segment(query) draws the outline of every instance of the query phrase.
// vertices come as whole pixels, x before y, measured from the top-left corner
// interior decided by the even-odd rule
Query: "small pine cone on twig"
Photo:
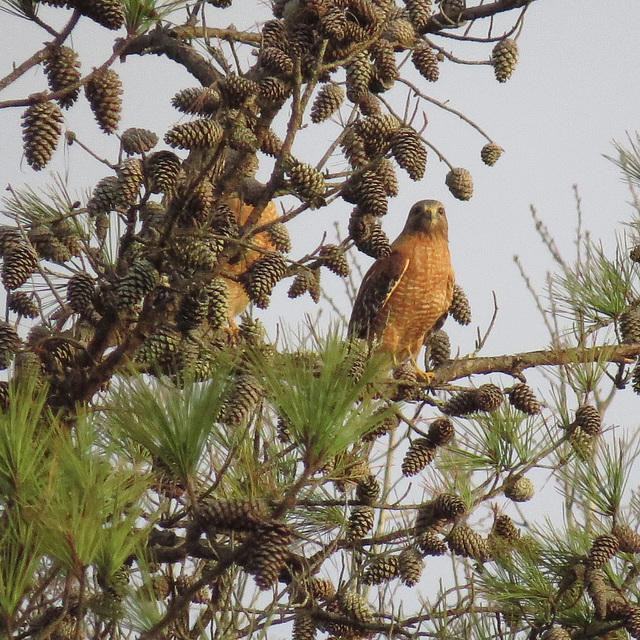
[[[181,168],[182,162],[178,156],[172,152],[167,150],[163,150],[154,153],[147,157],[145,165],[145,171],[148,178],[149,186],[150,190],[154,193],[162,193],[170,195],[174,193],[176,189]]]
[[[141,159],[137,158],[128,158],[122,162],[117,169],[118,183],[118,199],[122,205],[128,207],[132,205],[136,202],[144,180],[143,164]]]
[[[269,303],[269,297],[274,286],[285,276],[287,267],[286,261],[282,255],[276,252],[272,252],[263,256],[254,262],[244,275],[243,283],[249,297],[259,308],[266,308]]]
[[[402,51],[414,47],[416,40],[416,33],[414,28],[410,21],[400,17],[390,21],[386,26],[384,33],[384,37],[392,43],[395,51]]]
[[[104,27],[111,30],[117,30],[124,24],[125,18],[125,8],[119,0],[73,0],[68,3],[82,14]]]
[[[436,82],[439,77],[439,69],[437,55],[435,51],[428,42],[424,41],[418,44],[413,51],[411,59],[415,67],[424,78],[430,82]]]
[[[494,143],[487,143],[482,147],[481,152],[481,159],[483,163],[489,166],[495,165],[498,160],[501,156],[504,150],[498,145]]]
[[[591,569],[600,569],[618,552],[620,547],[618,539],[615,535],[608,534],[604,534],[595,538],[589,551],[588,558],[588,564]]]
[[[91,109],[100,128],[106,133],[113,133],[117,129],[121,116],[122,101],[120,97],[123,92],[121,80],[116,72],[111,69],[98,69],[93,74],[85,86],[85,93]]]
[[[373,474],[369,474],[359,479],[356,486],[356,498],[364,505],[371,505],[378,499],[380,492],[380,485]]]
[[[320,298],[320,273],[319,269],[310,269],[303,267],[298,271],[288,292],[288,297],[294,299],[308,292],[315,303],[318,303]]]
[[[257,531],[264,523],[268,517],[269,513],[266,503],[259,499],[254,498],[250,499],[220,500],[208,500],[198,506],[196,519],[198,526],[205,530],[209,529],[215,532],[219,531],[240,532],[250,532]]]
[[[255,582],[260,590],[267,590],[275,584],[289,554],[289,545],[293,539],[293,532],[287,524],[275,522],[264,526],[255,533],[251,540],[250,553],[245,565],[245,569],[254,575]]]
[[[158,278],[158,273],[153,264],[146,260],[137,260],[132,265],[124,276],[119,281],[114,291],[117,308],[122,309],[130,308],[139,302],[155,288]]]
[[[386,38],[381,38],[372,44],[369,49],[374,63],[372,83],[370,86],[373,93],[379,93],[391,89],[399,76],[399,72],[396,63],[394,49],[393,45]]]
[[[412,127],[403,127],[394,132],[391,138],[391,152],[400,167],[404,169],[412,180],[417,181],[422,180],[426,168],[427,152],[419,134]]]
[[[424,566],[424,563],[419,553],[414,548],[406,548],[399,554],[398,561],[398,573],[404,584],[409,587],[415,586],[420,580]]]
[[[535,488],[533,482],[528,478],[524,476],[516,476],[515,478],[511,478],[506,482],[503,490],[506,497],[515,502],[525,502],[531,500],[535,494]]]
[[[581,428],[583,432],[590,436],[594,437],[600,434],[602,427],[602,419],[597,409],[590,405],[582,405],[576,410],[574,422],[570,426],[571,429]]]
[[[624,620],[625,628],[633,638],[640,639],[640,606],[629,606],[627,613]]]
[[[39,315],[39,310],[33,298],[26,293],[18,291],[14,291],[7,295],[7,308],[20,316],[33,319]]]
[[[165,134],[164,141],[171,147],[184,149],[215,148],[224,136],[224,130],[218,122],[212,120],[202,119],[186,123],[176,125]]]
[[[348,99],[355,104],[366,98],[369,94],[369,84],[371,80],[373,69],[367,53],[358,53],[346,67],[346,94]]]
[[[470,200],[473,194],[473,180],[469,170],[458,167],[457,168],[453,168],[446,174],[445,183],[454,197],[460,200],[465,201]]]
[[[354,126],[356,133],[364,140],[366,153],[371,156],[383,153],[388,149],[394,135],[400,128],[401,124],[395,116],[387,114],[377,114],[358,121]]]
[[[618,326],[623,345],[624,344],[635,344],[640,342],[640,316],[636,310],[628,310],[619,315],[618,321]]]
[[[520,539],[520,531],[517,529],[512,520],[508,515],[502,514],[496,516],[493,525],[492,534],[509,542],[514,542]]]
[[[81,77],[79,59],[77,53],[69,47],[63,46],[50,45],[47,49],[46,57],[44,61],[44,68],[48,83],[52,92],[57,92],[62,91],[74,84],[78,83]],[[57,99],[61,107],[68,108],[74,104],[79,95],[80,89],[77,87],[67,92]]]
[[[466,508],[465,504],[461,498],[455,494],[446,493],[442,493],[420,507],[416,519],[416,532],[423,533],[431,529],[456,520],[466,512]]]
[[[312,597],[317,600],[327,600],[331,598],[335,595],[335,588],[332,582],[328,579],[314,576],[309,579],[309,586]]]
[[[405,0],[405,4],[412,24],[417,32],[423,32],[426,28],[432,13],[432,4],[431,0]]]
[[[432,444],[430,438],[419,438],[412,441],[402,463],[401,467],[403,475],[409,477],[415,475],[424,469],[427,465],[431,463],[435,457],[436,453],[436,449]]]
[[[400,418],[397,414],[393,413],[394,414],[388,415],[377,424],[372,427],[363,437],[363,441],[370,442],[377,438],[385,435],[399,426],[400,422]]]
[[[277,20],[272,19],[263,23],[261,33],[262,39],[261,46],[262,48],[273,47],[280,48],[284,51],[286,51],[288,47],[288,40],[287,31],[285,27],[285,23],[281,20]]]
[[[63,117],[59,107],[54,102],[41,102],[29,106],[22,116],[23,137],[25,156],[28,163],[34,170],[41,170],[48,164],[57,145],[62,129]]]
[[[292,640],[314,640],[316,633],[316,627],[313,621],[311,614],[307,611],[303,609],[297,609],[294,615],[294,618],[292,634]]]
[[[344,136],[341,138],[341,146],[345,157],[353,168],[358,168],[367,164],[369,160],[365,147],[365,143],[362,137],[358,134],[354,128],[350,127],[346,129]]]
[[[228,398],[225,404],[222,419],[223,423],[229,426],[239,426],[249,418],[251,413],[263,396],[263,389],[258,379],[249,374],[240,374],[236,378]]]
[[[154,147],[158,141],[158,136],[152,131],[146,129],[133,127],[125,130],[121,136],[121,145],[124,152],[129,155],[146,153]]]
[[[15,355],[18,351],[21,345],[22,341],[14,328],[10,324],[0,320],[0,369],[6,369]]]
[[[640,535],[630,527],[627,525],[623,525],[615,524],[612,533],[618,540],[619,546],[619,550],[624,553],[640,553]]]
[[[506,38],[495,45],[492,52],[492,63],[494,68],[494,72],[497,80],[502,83],[506,82],[512,75],[515,69],[518,59],[518,48],[516,43],[513,39]]]
[[[373,507],[366,505],[353,506],[349,518],[347,533],[348,539],[354,541],[363,539],[369,533],[373,527],[375,512]]]
[[[282,253],[289,253],[291,250],[291,240],[289,232],[285,224],[281,222],[275,222],[268,228],[267,233],[269,240],[276,250]]]
[[[440,408],[443,413],[450,416],[465,416],[479,411],[477,389],[466,389],[451,396]]]
[[[340,106],[344,99],[344,91],[340,86],[332,83],[327,83],[320,90],[313,104],[311,111],[311,119],[313,123],[318,123],[328,119]]]
[[[447,549],[447,543],[434,532],[428,530],[421,534],[417,539],[417,545],[419,550],[425,555],[439,556],[445,554]]]
[[[454,283],[452,299],[448,312],[458,324],[465,326],[471,323],[471,308],[467,297],[461,286],[456,283]]]
[[[484,538],[467,526],[463,525],[459,525],[454,527],[447,538],[449,548],[455,553],[462,556],[472,558],[484,563],[490,558],[490,551],[488,542]]]
[[[237,107],[243,104],[250,97],[258,95],[259,91],[259,85],[254,81],[250,79],[231,72],[225,78],[221,84],[221,88],[227,99],[227,103],[233,107]]]
[[[215,86],[208,87],[186,88],[175,94],[171,101],[172,106],[181,112],[192,115],[211,116],[217,112],[221,102],[221,94]]]
[[[352,176],[343,185],[341,191],[342,198],[346,201],[358,205],[360,215],[370,215],[378,217],[386,214],[388,210],[387,191],[383,182],[382,177],[371,171],[367,170]]]
[[[448,334],[444,330],[440,330],[425,337],[425,343],[428,349],[429,359],[431,365],[434,369],[450,359],[451,346]]]
[[[5,225],[1,225],[0,228],[0,257],[5,257],[8,251],[24,242],[22,234],[19,228]]]
[[[97,183],[87,204],[87,212],[91,217],[95,217],[101,214],[108,214],[112,209],[116,207],[119,199],[119,179],[115,176],[107,176]]]
[[[507,391],[510,404],[515,408],[530,415],[534,415],[539,414],[541,410],[541,406],[532,389],[526,383],[517,383]]]
[[[504,397],[502,390],[498,386],[488,383],[480,386],[477,390],[477,403],[479,411],[491,412],[497,409],[502,404]]]
[[[347,260],[341,247],[333,244],[327,244],[322,246],[319,252],[319,257],[322,261],[322,264],[337,275],[344,278],[348,276],[350,271]]]
[[[179,307],[176,316],[177,329],[186,334],[202,325],[208,315],[210,302],[207,289],[197,287],[188,292],[181,298]]]
[[[260,50],[260,63],[263,68],[279,76],[288,77],[292,75],[295,67],[293,60],[288,54],[277,47],[266,47]]]
[[[363,622],[367,623],[372,621],[373,615],[369,606],[365,599],[361,595],[354,591],[344,591],[339,595],[338,600],[341,612],[359,622]]]
[[[389,241],[376,218],[373,216],[361,216],[357,214],[358,209],[356,208],[350,218],[349,225],[349,234],[359,251],[375,259],[390,255],[391,249]]]
[[[629,255],[631,260],[637,263],[640,263],[640,245],[635,245],[630,251]]]
[[[455,431],[454,426],[450,419],[442,417],[433,421],[429,426],[427,437],[433,447],[447,446],[453,439],[455,435]]]
[[[16,289],[23,285],[27,280],[36,270],[38,266],[38,257],[31,244],[21,243],[11,247],[4,252],[4,257],[1,274],[1,279],[6,289],[11,290]]]
[[[261,152],[272,157],[278,157],[282,149],[283,142],[271,129],[267,129],[263,134],[259,146]]]
[[[95,290],[94,280],[92,276],[85,272],[78,272],[72,276],[69,280],[66,293],[67,301],[72,310],[77,313],[83,313],[93,306],[93,301]]]
[[[324,205],[324,195],[326,191],[326,183],[323,175],[311,165],[295,160],[293,160],[288,163],[287,171],[293,192],[303,201],[307,203],[310,208],[314,209]]]
[[[362,583],[369,585],[378,585],[398,577],[399,573],[399,565],[398,556],[379,556],[370,563],[362,575]]]

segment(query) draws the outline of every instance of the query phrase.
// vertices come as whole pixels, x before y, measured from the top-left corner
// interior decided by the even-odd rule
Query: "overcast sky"
[[[424,134],[457,166],[469,168],[475,180],[475,196],[468,202],[455,201],[443,183],[447,168],[430,152],[426,176],[420,184],[403,179],[403,193],[393,201],[383,226],[393,238],[402,226],[410,205],[418,199],[435,198],[444,201],[448,212],[453,259],[459,281],[471,299],[475,323],[467,329],[448,327],[463,353],[473,347],[476,324],[486,328],[492,313],[492,291],[496,292],[500,312],[486,354],[540,348],[547,339],[511,258],[518,253],[536,282],[542,283],[545,271],[552,266],[535,233],[528,207],[533,203],[564,251],[571,252],[576,218],[572,187],[576,182],[582,194],[585,226],[612,248],[615,230],[629,217],[628,194],[617,169],[601,155],[612,152],[611,140],[625,141],[626,132],[640,127],[640,40],[631,25],[640,25],[640,3],[629,0],[607,5],[595,0],[576,2],[540,0],[530,6],[519,38],[520,62],[513,77],[505,84],[496,83],[491,67],[463,66],[443,62],[438,83],[421,83],[426,92],[469,116],[506,150],[494,168],[483,166],[478,155],[485,140],[461,121],[428,104],[424,110],[430,122]],[[160,135],[181,116],[168,103],[176,90],[196,84],[182,68],[152,56],[114,65],[125,81],[124,115],[121,127],[142,126],[153,129]],[[45,184],[47,171],[36,174],[22,161],[19,121],[22,109],[0,110],[1,184]],[[1,76],[32,53],[46,39],[43,33],[24,21],[0,13],[0,36],[5,54],[0,61]],[[294,258],[317,244],[317,235],[308,233],[310,228],[331,229],[333,218],[339,218],[344,229],[351,208],[342,202],[328,210],[309,215],[291,225],[294,236]],[[75,188],[90,187],[105,174],[104,168],[77,149],[64,150],[61,145],[50,167],[58,171],[68,170]],[[107,58],[114,35],[84,20],[73,41],[86,70]],[[114,159],[115,142],[99,135],[84,99],[68,113],[67,125],[100,154]],[[250,27],[267,12],[265,5],[239,0],[227,12],[212,9],[210,25]],[[288,284],[281,284],[268,312],[261,312],[271,326],[282,316],[299,318],[300,305],[285,298]],[[0,100],[24,96],[45,87],[40,72],[33,70],[0,95]],[[490,46],[471,50],[452,41],[437,40],[461,58],[489,57]],[[337,277],[328,273],[323,279],[330,292],[340,296],[344,288]],[[318,136],[316,128],[304,133],[317,152]],[[44,8],[47,16],[68,17],[67,11]],[[339,128],[330,124],[325,130],[327,138]],[[510,21],[497,21],[495,35]]]

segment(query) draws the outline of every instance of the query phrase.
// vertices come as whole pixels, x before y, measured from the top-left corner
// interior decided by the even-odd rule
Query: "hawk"
[[[391,245],[391,253],[376,260],[365,275],[355,300],[348,331],[350,336],[366,340],[379,351],[387,355],[396,364],[409,360],[414,363],[426,336],[441,327],[451,304],[454,282],[454,273],[450,260],[448,241],[448,223],[443,205],[435,200],[424,200],[414,204],[409,213],[404,229]]]

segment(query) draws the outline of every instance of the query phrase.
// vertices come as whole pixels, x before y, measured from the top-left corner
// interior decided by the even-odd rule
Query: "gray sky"
[[[514,76],[505,84],[496,83],[491,68],[442,63],[439,82],[431,84],[411,76],[430,95],[465,113],[506,150],[494,168],[483,166],[478,155],[485,140],[456,117],[427,104],[425,111],[430,123],[424,133],[454,165],[469,168],[475,180],[475,196],[467,203],[454,200],[443,183],[447,168],[430,152],[425,179],[419,185],[403,178],[401,195],[393,201],[383,225],[392,238],[400,231],[410,204],[421,198],[441,198],[448,210],[453,259],[459,281],[470,297],[475,318],[471,328],[447,327],[463,353],[473,347],[476,323],[485,329],[493,311],[492,290],[498,295],[499,315],[486,354],[543,347],[547,339],[511,257],[518,253],[536,282],[541,283],[551,262],[536,236],[528,207],[533,203],[564,251],[571,252],[576,217],[572,185],[577,182],[583,199],[584,224],[610,248],[619,222],[629,218],[628,195],[617,168],[601,156],[612,151],[611,140],[621,141],[638,127],[640,40],[626,25],[640,24],[640,3],[624,0],[604,10],[601,1],[584,0],[580,3],[540,0],[529,9],[519,41],[520,61]],[[183,69],[152,56],[114,65],[125,81],[124,116],[120,127],[145,126],[161,134],[181,116],[168,105],[173,93],[196,83]],[[0,110],[0,147],[3,159],[0,174],[2,185],[45,184],[48,172],[35,173],[21,160],[20,109]],[[0,63],[2,77],[37,48],[46,37],[24,21],[0,13],[0,35],[6,52]],[[333,218],[340,218],[344,230],[350,209],[344,202],[326,211],[311,213],[292,224],[295,257],[316,245],[318,237],[308,229],[332,229]],[[65,149],[61,144],[50,167],[58,171],[69,171],[74,188],[90,187],[107,172],[77,148]],[[84,20],[72,43],[80,52],[84,70],[102,62],[109,53],[112,34]],[[68,126],[100,154],[115,159],[116,140],[99,135],[84,99],[67,113]],[[210,25],[248,27],[267,13],[266,7],[239,0],[230,11],[212,10]],[[285,298],[288,284],[282,283],[268,312],[260,312],[271,326],[281,316],[300,318],[300,305]],[[41,74],[35,69],[1,94],[0,99],[20,97],[45,87]],[[462,58],[488,58],[491,46],[471,47],[438,38],[438,42]],[[319,139],[339,130],[332,123],[322,131],[313,126],[300,138],[317,151]],[[327,273],[322,280],[330,292],[340,297],[344,288],[337,277]],[[510,21],[498,20],[493,34],[499,35]],[[44,15],[69,16],[67,11],[46,9]],[[402,105],[407,92],[400,90],[397,104]],[[299,146],[297,150],[301,157],[308,151]],[[336,160],[329,168],[343,166]]]

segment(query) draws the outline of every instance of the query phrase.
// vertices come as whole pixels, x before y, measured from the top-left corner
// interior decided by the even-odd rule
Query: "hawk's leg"
[[[417,363],[415,358],[411,358],[409,361],[413,367],[418,381],[424,383],[429,384],[433,381],[435,373],[431,371],[425,371],[421,369]]]

